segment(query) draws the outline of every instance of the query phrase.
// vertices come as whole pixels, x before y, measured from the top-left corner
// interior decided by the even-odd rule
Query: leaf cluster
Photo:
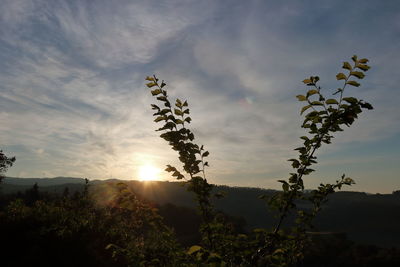
[[[295,149],[299,154],[297,158],[289,159],[294,170],[287,179],[278,180],[282,185],[283,191],[276,194],[268,199],[268,204],[279,212],[278,220],[276,226],[272,232],[264,232],[256,238],[257,242],[252,241],[240,246],[247,247],[247,251],[254,251],[243,262],[250,262],[257,265],[280,266],[290,266],[295,264],[303,258],[303,252],[308,240],[306,230],[312,227],[312,221],[329,195],[345,185],[350,185],[354,183],[352,179],[343,175],[335,184],[322,184],[315,190],[306,195],[303,177],[315,171],[312,167],[317,163],[316,151],[324,144],[330,144],[336,132],[343,131],[344,126],[350,127],[364,109],[372,110],[372,105],[364,101],[351,96],[344,96],[345,88],[350,87],[360,87],[359,81],[365,77],[365,72],[369,70],[368,59],[352,56],[352,63],[344,62],[342,66],[343,71],[336,74],[336,79],[342,82],[342,86],[332,92],[332,96],[326,97],[318,83],[320,79],[316,75],[302,80],[309,88],[306,93],[296,96],[298,100],[305,103],[299,113],[305,117],[301,126],[307,131],[307,135],[301,136],[303,145]],[[203,152],[203,148],[193,143],[194,135],[185,125],[190,123],[189,111],[187,101],[176,100],[174,109],[169,101],[164,81],[159,84],[158,79],[154,76],[145,78],[150,82],[146,86],[154,88],[151,92],[158,100],[164,103],[165,109],[153,104],[155,122],[161,122],[165,124],[157,131],[164,131],[160,136],[168,142],[174,150],[179,151],[179,158],[183,165],[184,170],[190,175],[190,190],[195,193],[200,204],[200,209],[206,216],[216,216],[211,212],[207,212],[211,206],[209,200],[211,187],[205,179],[204,168],[208,163],[203,160],[209,153]],[[187,252],[203,262],[214,256],[215,247],[211,246],[210,250],[197,246],[192,248]],[[294,211],[296,225],[287,233],[281,230],[284,219]],[[218,238],[226,239],[227,233],[216,236],[212,234],[212,224],[204,224],[207,230],[203,232],[216,244]],[[168,165],[166,170],[178,179],[186,178],[176,168]],[[298,201],[310,201],[312,208],[308,210],[297,208]],[[238,244],[238,239],[233,238],[230,242]],[[223,257],[225,263],[229,261],[227,257]],[[203,171],[203,177],[196,175]],[[210,218],[206,218],[205,222],[211,222]],[[225,255],[220,252],[217,256]]]
[[[4,177],[4,173],[8,170],[8,168],[12,166],[16,159],[14,158],[16,157],[8,157],[4,154],[2,150],[0,150],[0,184]]]

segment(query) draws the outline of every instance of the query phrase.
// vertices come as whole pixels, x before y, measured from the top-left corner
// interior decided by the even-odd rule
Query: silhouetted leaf
[[[357,64],[356,67],[364,71],[368,71],[370,68],[370,66],[363,64]]]
[[[151,93],[153,96],[160,94],[162,91],[159,89],[154,89],[156,90],[152,90]]]
[[[160,109],[157,105],[153,104],[151,104],[152,109],[155,110],[160,110]]]
[[[312,104],[311,105],[317,106],[321,106],[324,104],[319,101],[314,101],[310,103]]]
[[[354,104],[358,102],[357,98],[351,97],[347,97],[343,98],[343,100],[351,104]]]
[[[359,87],[360,85],[361,84],[355,81],[351,80],[351,81],[346,82],[346,84],[353,85],[351,86]]]
[[[153,82],[149,82],[151,83],[147,83],[146,86],[150,88],[157,85],[157,83]]]
[[[155,120],[154,118],[154,122],[158,122],[164,120],[168,119],[167,118],[166,116],[161,116],[157,117]]]
[[[349,62],[345,62],[344,61],[343,66],[342,68],[347,69],[351,71],[352,69],[352,68]]]
[[[305,101],[308,99],[303,95],[298,95],[296,96],[299,101]]]
[[[339,73],[336,75],[336,79],[339,80],[343,80],[347,78],[347,76],[343,73]]]
[[[303,114],[305,110],[306,111],[309,107],[310,109],[311,105],[306,105],[308,106],[304,106],[301,110],[301,113],[299,114]]]
[[[307,92],[307,96],[305,97],[309,98],[308,97],[318,93],[318,90],[312,89]]]
[[[167,101],[167,97],[165,96],[160,96],[156,98],[157,100],[164,101],[164,102]]]
[[[372,110],[373,108],[373,107],[370,103],[364,102],[360,102],[360,106],[363,108],[368,108],[366,109]]]
[[[366,75],[362,72],[357,71],[354,71],[350,72],[350,75],[354,76],[360,79],[363,79],[365,76]]]
[[[329,99],[324,102],[327,104],[338,104],[338,101],[335,99]]]
[[[178,109],[174,109],[174,111],[175,115],[180,116],[184,115],[183,114],[183,112],[182,111]]]

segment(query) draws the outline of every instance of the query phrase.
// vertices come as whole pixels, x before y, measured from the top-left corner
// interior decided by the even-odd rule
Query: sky
[[[321,78],[320,85],[328,95],[341,85],[334,76],[341,70],[342,63],[355,54],[369,59],[371,68],[359,87],[348,88],[347,94],[370,102],[375,110],[364,112],[352,127],[336,135],[333,144],[322,147],[317,153],[318,163],[314,174],[305,178],[306,188],[314,188],[321,183],[332,183],[344,173],[357,183],[347,190],[387,193],[400,189],[400,72],[400,2],[396,0],[328,1],[245,1],[185,0],[79,1],[1,0],[0,6],[0,147],[8,156],[16,156],[16,162],[6,175],[16,177],[45,177],[68,176],[95,179],[136,179],[144,166],[158,169],[160,180],[174,180],[162,170],[169,164],[180,167],[176,154],[155,130],[160,126],[153,122],[151,104],[156,102],[145,85],[145,76],[154,74],[165,80],[170,97],[188,100],[192,119],[191,128],[198,144],[203,144],[210,153],[206,179],[216,184],[270,188],[280,188],[277,180],[287,178],[292,170],[288,160],[298,155],[293,149],[301,145],[299,137],[305,134],[300,113],[302,104],[294,97],[308,90],[301,80],[315,74]]]

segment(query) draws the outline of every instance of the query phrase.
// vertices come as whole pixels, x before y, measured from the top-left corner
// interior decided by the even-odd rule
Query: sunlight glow
[[[147,164],[140,167],[138,175],[139,180],[144,181],[149,181],[160,180],[160,169],[157,168],[149,164]]]

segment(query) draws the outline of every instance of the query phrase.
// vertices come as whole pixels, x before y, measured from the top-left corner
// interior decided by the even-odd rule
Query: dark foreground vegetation
[[[194,208],[192,200],[191,207],[167,203],[157,203],[148,201],[144,195],[140,195],[145,185],[139,182],[127,182],[109,181],[91,183],[89,187],[83,183],[45,186],[40,187],[35,184],[24,191],[9,192],[0,196],[0,232],[3,244],[8,244],[1,249],[2,266],[178,266],[196,266],[197,257],[187,253],[191,247],[201,242],[200,226],[201,218]],[[348,239],[344,232],[309,232],[310,242],[300,266],[398,266],[400,262],[400,247],[385,247],[356,243]],[[258,228],[250,230],[243,217],[229,216],[220,211],[219,215],[231,233],[240,237],[255,248],[257,243],[257,236],[262,229]],[[164,191],[171,184],[178,190],[182,187],[174,183],[161,183],[151,190],[156,194]],[[361,226],[354,216],[343,216],[349,224]],[[244,252],[233,246],[231,256],[243,257]],[[253,190],[259,193],[263,190],[231,188],[242,193]],[[2,185],[2,189],[11,189],[7,177]],[[178,194],[177,198],[185,199],[188,195]],[[369,231],[377,228],[369,223]],[[353,193],[353,202],[359,193]],[[19,179],[24,182],[28,184],[29,179]],[[380,226],[385,228],[385,218]],[[232,193],[226,199],[239,194]],[[325,218],[326,223],[333,218]]]
[[[363,79],[369,67],[367,59],[352,56],[352,64],[344,62],[342,67],[346,73],[339,72],[335,78],[344,84],[333,92],[332,98],[327,98],[318,85],[319,77],[312,76],[303,81],[309,88],[305,95],[297,95],[297,99],[305,104],[301,109],[301,114],[305,113],[302,127],[308,133],[300,137],[304,145],[295,149],[298,153],[298,158],[289,159],[293,168],[287,180],[278,180],[283,190],[264,194],[259,197],[271,211],[270,217],[275,219],[273,225],[249,230],[244,228],[244,220],[218,210],[214,202],[225,195],[207,181],[206,172],[208,151],[194,142],[194,134],[188,127],[191,121],[188,103],[179,99],[172,103],[165,88],[166,84],[155,76],[147,77],[147,87],[151,88],[151,93],[161,105],[151,104],[156,122],[163,124],[158,130],[161,136],[179,155],[180,167],[167,165],[166,171],[184,184],[187,190],[193,194],[198,213],[193,213],[190,209],[170,204],[158,205],[152,203],[126,183],[116,182],[100,185],[91,190],[87,179],[81,191],[77,190],[72,194],[67,188],[60,194],[41,192],[37,183],[23,193],[1,195],[0,232],[5,249],[1,250],[2,265],[9,266],[341,266],[400,266],[400,251],[395,248],[380,248],[376,246],[357,245],[347,239],[345,233],[335,232],[312,232],[321,213],[321,209],[333,193],[345,186],[349,186],[355,182],[344,174],[334,183],[321,185],[310,191],[305,189],[304,178],[315,170],[310,168],[317,163],[316,153],[320,147],[331,143],[335,133],[351,126],[363,110],[371,110],[372,106],[365,101],[343,95],[347,86],[359,87],[358,79]],[[1,175],[16,161],[1,153]],[[338,218],[342,215],[338,210],[334,215]]]

